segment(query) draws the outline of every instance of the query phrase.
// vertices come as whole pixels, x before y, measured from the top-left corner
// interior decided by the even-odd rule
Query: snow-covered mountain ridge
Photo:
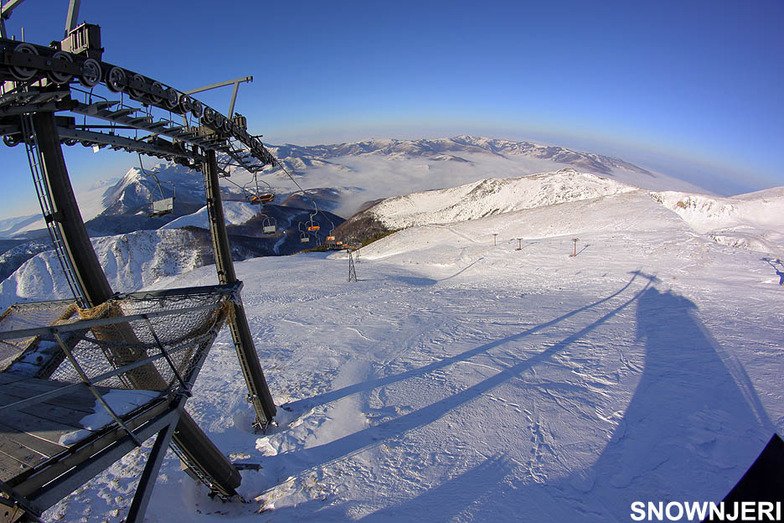
[[[116,292],[130,292],[152,285],[162,278],[184,273],[206,264],[205,254],[210,248],[209,236],[193,230],[176,229],[171,230],[145,231],[93,239],[93,246],[110,284]],[[0,284],[0,310],[18,301],[68,298],[72,295],[54,251],[49,250],[33,256]]]
[[[655,176],[647,170],[620,159],[591,153],[573,151],[562,147],[541,145],[532,143],[463,135],[450,138],[408,140],[386,139],[374,139],[357,142],[328,145],[308,146],[284,145],[271,148],[284,161],[290,161],[298,167],[303,166],[321,164],[331,159],[352,156],[382,155],[394,159],[425,157],[442,161],[468,162],[458,153],[488,153],[501,157],[521,156],[571,165],[592,172],[608,174],[619,168],[650,176]]]
[[[652,172],[619,159],[590,153],[578,152],[560,147],[539,145],[531,143],[481,137],[460,136],[449,138],[410,140],[379,139],[333,145],[303,146],[288,145],[271,147],[274,153],[310,186],[339,188],[342,192],[342,199],[335,209],[336,214],[347,217],[366,207],[366,203],[394,196],[429,190],[448,188],[489,178],[510,178],[570,168],[611,178],[623,183],[652,190],[666,190],[699,191],[697,187],[674,177]]]
[[[778,256],[784,252],[784,187],[728,198],[677,192],[650,192],[610,179],[570,169],[516,178],[483,180],[448,189],[422,192],[386,199],[353,217],[338,229],[338,236],[347,239],[357,236],[361,239],[383,232],[421,225],[446,224],[477,219],[500,214],[610,196],[635,191],[646,193],[664,208],[680,217],[694,232],[726,245],[746,248]],[[631,218],[625,213],[619,212],[615,219],[622,223]],[[355,231],[360,227],[371,233],[366,235]]]
[[[410,140],[378,139],[350,143],[308,146],[286,145],[268,147],[287,166],[285,170],[270,167],[257,178],[228,164],[224,169],[230,176],[221,184],[224,200],[243,200],[257,190],[270,190],[282,198],[298,193],[298,188],[289,177],[290,172],[306,190],[307,206],[331,211],[343,217],[352,216],[368,202],[418,191],[447,188],[489,178],[506,178],[556,170],[569,167],[613,178],[621,182],[653,190],[693,190],[693,186],[677,179],[649,171],[619,159],[586,152],[577,152],[561,147],[481,137],[459,136],[450,138]],[[88,192],[76,192],[90,236],[113,235],[143,229],[157,229],[173,219],[193,213],[204,204],[203,177],[197,172],[170,162],[130,168],[120,179],[95,184]],[[0,237],[17,238],[34,236],[44,228],[43,220],[34,216],[23,220],[11,219],[0,222]],[[152,200],[176,196],[174,214],[166,217],[147,217]]]
[[[552,173],[543,173],[520,178],[488,179],[448,189],[425,192],[390,198],[381,202],[367,211],[375,217],[388,229],[399,229],[416,225],[447,223],[475,219],[520,210],[559,204],[565,202],[582,200],[637,190],[637,188],[612,180],[570,169],[565,169]]]

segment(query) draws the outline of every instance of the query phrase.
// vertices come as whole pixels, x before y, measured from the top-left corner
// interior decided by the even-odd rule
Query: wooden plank
[[[70,385],[70,383],[55,381],[5,373],[0,373],[0,374],[6,381],[2,383],[5,386],[19,387],[26,391],[30,390],[36,392],[36,393],[64,387]]]
[[[2,424],[13,431],[27,434],[36,440],[43,440],[52,444],[60,446],[59,441],[60,437],[75,430],[75,427],[67,426],[39,418],[28,416],[22,413],[7,411],[3,413]],[[33,440],[31,446],[37,443]],[[22,437],[21,434],[17,437]]]
[[[66,407],[88,414],[93,412],[96,399],[86,386],[65,391],[62,396],[49,397],[44,400],[48,404]],[[38,387],[38,383],[17,383],[12,386],[0,386],[0,393],[16,398],[16,401],[33,398],[39,394],[64,387],[61,386],[54,388],[47,389],[43,387]],[[99,390],[102,394],[111,389],[99,388]],[[36,380],[40,382],[44,382],[47,380]]]
[[[13,409],[12,412],[22,412],[29,415],[76,427],[81,427],[80,420],[94,412],[92,411],[86,412],[85,409],[80,410],[73,408],[71,404],[65,404],[58,402],[53,403],[45,401],[34,405],[25,406],[20,409]],[[5,404],[10,404],[20,399],[0,392],[0,405]],[[0,411],[0,420],[2,420],[2,411]]]
[[[18,471],[31,468],[46,459],[44,456],[15,442],[8,440],[4,438],[0,438],[0,457],[3,461],[3,470],[9,470],[18,469]]]
[[[42,462],[46,459],[39,454],[13,442],[0,437],[0,480],[5,482],[29,470],[34,466]]]
[[[99,453],[108,447],[118,442],[122,446],[128,447],[115,460],[134,448],[135,444],[127,435],[123,429],[115,427],[73,453],[65,456],[60,460],[47,463],[47,467],[40,470],[31,475],[8,483],[24,496],[30,497],[43,486],[64,473],[74,467],[79,468],[80,464]],[[130,429],[134,430],[159,416],[163,416],[170,408],[170,404],[162,401],[132,419],[127,421],[127,425]],[[141,429],[142,440],[146,439],[163,427],[158,427],[149,435],[146,428]]]
[[[23,376],[18,374],[8,373],[2,372],[4,373],[0,373],[0,385],[4,384],[8,384],[27,379],[30,377]]]
[[[33,452],[40,455],[44,458],[49,458],[67,450],[67,447],[38,437],[33,433],[18,431],[4,423],[0,423],[0,438],[11,443],[27,449],[27,452]],[[69,430],[66,434],[73,431]]]
[[[76,395],[66,394],[62,396],[43,398],[43,401],[36,401],[32,404],[24,406],[20,409],[16,408],[14,410],[36,409],[40,405],[45,404],[69,409],[81,413],[80,418],[95,412],[96,399],[89,391],[87,395],[80,393]],[[14,400],[4,405],[31,398],[21,393],[6,389],[0,389],[0,394]],[[2,416],[2,411],[0,411],[0,416]]]
[[[36,378],[7,373],[0,373],[0,388],[5,388],[10,387],[28,392],[41,393],[56,389],[68,387],[73,387],[74,383],[65,382],[48,379]],[[85,383],[78,382],[79,387],[73,388],[73,390],[78,390],[89,391]],[[95,388],[104,393],[113,390],[109,387],[96,385]]]

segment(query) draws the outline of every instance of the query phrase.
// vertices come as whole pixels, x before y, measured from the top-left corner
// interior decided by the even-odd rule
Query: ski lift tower
[[[248,389],[248,398],[256,412],[256,425],[264,429],[277,413],[257,356],[240,295],[241,283],[237,278],[231,257],[218,182],[218,156],[254,174],[278,162],[257,137],[249,134],[244,119],[233,116],[233,102],[228,117],[192,97],[193,92],[182,91],[143,74],[103,61],[99,25],[77,24],[80,0],[70,0],[64,40],[41,45],[9,39],[4,22],[23,0],[0,3],[0,134],[7,146],[24,144],[33,180],[54,249],[75,299],[53,304],[14,306],[1,316],[0,345],[13,348],[0,357],[0,382],[4,395],[18,398],[0,405],[3,422],[17,429],[0,433],[0,446],[20,453],[0,462],[0,503],[11,513],[37,519],[43,511],[152,436],[156,439],[126,520],[141,521],[165,450],[170,442],[191,473],[223,499],[234,498],[241,475],[182,408],[218,328],[228,323]],[[91,244],[76,201],[61,147],[63,143],[126,151],[172,161],[203,173],[219,285],[204,289],[186,289],[119,298],[109,284]],[[33,437],[27,446],[14,444],[37,428],[28,414],[52,398],[83,394],[102,405],[113,421],[99,434],[81,439],[66,448],[60,443]],[[155,393],[142,408],[127,413],[114,411],[102,397],[114,388]],[[19,374],[16,368],[48,346],[49,354],[27,377]],[[46,408],[61,423],[72,423],[77,402],[74,398],[69,411]],[[193,313],[192,323],[178,328],[172,322]],[[170,338],[171,332],[188,339]]]
[[[351,245],[347,245],[346,249],[348,257],[348,281],[349,283],[358,281],[356,273],[355,264],[353,254],[357,249]]]

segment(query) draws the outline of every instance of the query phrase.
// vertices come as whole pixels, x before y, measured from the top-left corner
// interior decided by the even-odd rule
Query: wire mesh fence
[[[4,370],[67,383],[89,381],[91,385],[120,389],[150,390],[168,393],[189,388],[192,379],[218,332],[233,310],[232,302],[237,298],[238,285],[230,285],[118,295],[100,306],[89,309],[79,309],[71,302],[39,302],[13,306],[0,317],[0,361],[6,363]]]

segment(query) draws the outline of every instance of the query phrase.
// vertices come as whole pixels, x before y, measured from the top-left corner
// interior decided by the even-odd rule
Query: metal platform
[[[101,406],[85,384],[71,384],[2,373],[0,377],[0,401],[4,402],[0,424],[0,480],[13,491],[14,495],[23,497],[39,510],[47,508],[73,489],[93,477],[96,464],[101,463],[101,469],[112,463],[137,446],[133,438],[108,415],[101,416]],[[128,401],[142,405],[127,412],[116,412],[138,442],[146,440],[171,422],[175,409],[171,402],[157,393],[122,390]],[[100,394],[105,397],[118,390],[99,387]]]
[[[157,433],[156,447],[162,447],[151,455],[145,475],[149,478],[136,490],[139,499],[149,496],[160,461],[171,438],[192,385],[217,334],[227,318],[241,286],[237,284],[118,295],[99,307],[81,310],[64,301],[14,305],[0,317],[0,344],[5,345],[6,372],[0,372],[0,504],[8,508],[0,513],[0,520],[14,520],[16,514],[31,514],[36,516]]]

